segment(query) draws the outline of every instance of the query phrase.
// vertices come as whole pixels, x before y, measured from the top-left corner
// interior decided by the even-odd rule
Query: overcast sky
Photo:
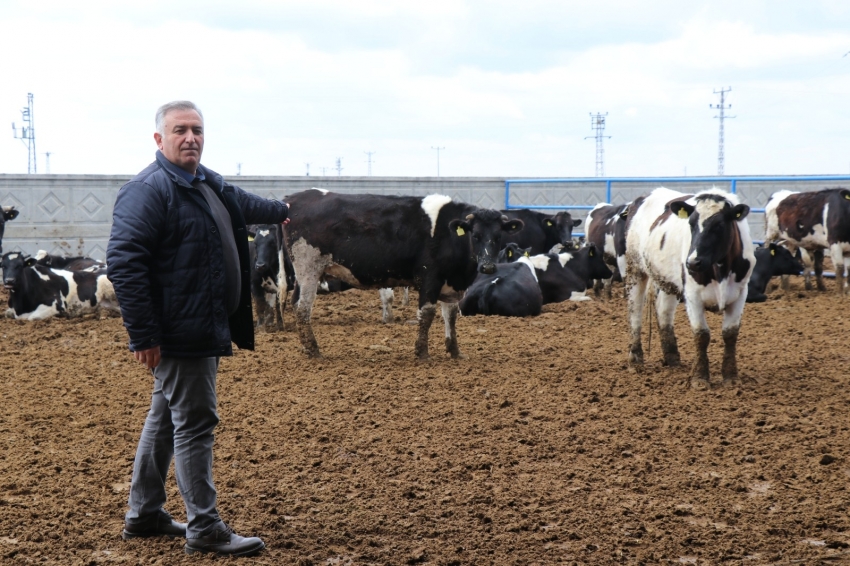
[[[606,112],[605,175],[612,176],[716,175],[719,125],[715,90],[731,87],[725,130],[725,174],[850,174],[850,28],[850,4],[847,0],[681,1],[429,0],[424,2],[376,0],[243,0],[239,2],[156,0],[142,2],[3,0],[0,4],[0,117],[7,124],[0,140],[0,173],[27,173],[27,149],[9,127],[22,125],[21,110],[33,92],[39,174],[47,171],[46,152],[51,152],[49,173],[134,174],[153,160],[154,111],[162,102],[190,98],[204,111],[207,138],[202,163],[224,174],[263,175],[305,175],[337,175],[336,160],[342,158],[342,175],[368,175],[367,151],[372,153],[371,173],[377,176],[433,176],[439,167],[441,176],[573,177],[595,175],[595,145],[590,114]]]

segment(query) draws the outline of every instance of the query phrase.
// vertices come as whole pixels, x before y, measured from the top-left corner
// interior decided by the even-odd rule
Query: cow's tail
[[[281,325],[284,323],[284,315],[289,287],[289,274],[286,272],[293,269],[286,243],[286,241],[282,225],[277,224],[275,237],[278,245],[278,259],[279,267],[277,277],[278,299],[278,309],[279,309]]]
[[[500,281],[499,276],[489,283],[479,299],[478,308],[479,313],[485,315],[490,315],[491,311],[490,306],[492,298],[492,295],[498,282]]]
[[[648,333],[646,359],[649,359],[651,352],[652,326],[652,313],[655,306],[655,302],[654,300],[656,293],[654,293],[654,285],[651,279],[648,283],[646,292],[647,298],[645,301],[646,308],[648,309],[648,316],[649,320],[648,325]]]

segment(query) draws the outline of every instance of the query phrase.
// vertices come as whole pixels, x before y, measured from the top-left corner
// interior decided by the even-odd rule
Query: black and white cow
[[[765,241],[772,241],[782,239],[793,253],[798,246],[812,254],[818,290],[826,290],[823,278],[823,263],[824,251],[828,250],[834,265],[837,287],[840,294],[848,293],[849,289],[845,275],[850,269],[850,189],[842,188],[830,188],[819,191],[799,193],[785,190],[774,193],[770,198],[765,208]],[[812,286],[807,277],[807,290]]]
[[[573,219],[569,212],[563,211],[553,215],[538,212],[526,209],[513,209],[500,211],[510,219],[520,219],[524,224],[524,229],[514,234],[508,235],[503,238],[503,245],[510,243],[516,243],[523,248],[531,248],[531,255],[548,253],[555,244],[567,245],[571,241],[573,228],[578,226],[583,222],[579,219]]]
[[[319,278],[326,273],[359,288],[383,288],[399,286],[411,286],[419,290],[419,332],[414,351],[419,358],[428,358],[428,332],[436,313],[436,302],[441,300],[446,330],[446,348],[454,359],[461,356],[457,343],[456,322],[460,295],[473,283],[478,272],[493,274],[503,235],[519,231],[524,224],[519,220],[510,220],[497,211],[483,209],[440,195],[417,197],[332,193],[322,189],[310,189],[288,197],[292,212],[285,233],[301,295],[295,307],[296,321],[302,346],[311,357],[321,356],[312,328],[310,317]]]
[[[603,203],[597,205],[589,212],[585,224],[585,236],[587,242],[595,244],[602,252],[604,261],[611,269],[613,273],[611,278],[599,280],[595,280],[594,289],[597,296],[604,293],[605,298],[610,299],[613,279],[618,275],[622,278],[625,272],[626,262],[625,258],[626,246],[626,222],[630,203],[619,205]]]
[[[518,244],[511,242],[506,245],[499,253],[497,260],[497,264],[506,263],[512,263],[519,260],[522,257],[531,257],[531,248],[521,248]]]
[[[691,376],[691,386],[696,389],[708,389],[709,383],[708,348],[710,333],[705,314],[708,309],[723,312],[722,333],[725,347],[722,368],[723,383],[738,383],[736,344],[747,294],[747,286],[755,264],[754,248],[746,218],[750,207],[740,203],[736,195],[713,189],[693,195],[683,194],[662,187],[637,200],[630,209],[628,221],[626,280],[628,294],[631,341],[628,362],[634,366],[643,364],[644,356],[641,341],[642,314],[649,283],[653,283],[657,292],[655,305],[665,366],[679,365],[680,358],[673,326],[675,310],[680,300],[684,299],[695,340],[697,354]]]
[[[281,251],[283,247],[282,227],[278,224],[249,225],[249,247],[251,254],[251,274],[250,278],[251,292],[254,302],[257,315],[257,326],[267,331],[273,328],[283,330],[283,313],[285,309],[286,297],[280,297],[281,290],[278,281],[281,275],[287,276],[286,265],[281,271]],[[291,278],[291,268],[288,274]],[[284,255],[284,262],[288,259]]]
[[[610,278],[613,274],[602,258],[602,254],[593,243],[576,250],[558,253],[541,254],[529,257],[530,261],[535,268],[543,299],[543,304],[566,301],[581,301],[592,300],[585,294],[590,280]]]
[[[19,319],[40,320],[59,315],[72,317],[102,309],[114,312],[120,312],[112,284],[107,278],[105,268],[95,272],[56,270],[37,264],[35,258],[15,252],[2,255],[3,283],[10,295],[7,316]]]
[[[3,206],[0,210],[0,232],[0,254],[2,254],[2,242],[5,230],[5,223],[14,219],[19,215],[19,211],[13,206]]]
[[[756,263],[748,284],[748,292],[746,302],[751,303],[764,302],[767,298],[765,291],[768,283],[772,277],[786,275],[800,275],[803,271],[803,263],[785,247],[777,243],[770,243],[755,250]],[[799,248],[797,251],[799,256]]]
[[[102,261],[93,258],[82,256],[77,256],[71,257],[49,254],[44,250],[39,250],[34,257],[38,264],[55,269],[59,269],[69,271],[79,271],[88,270],[93,271],[106,268],[106,264]]]
[[[479,274],[475,281],[469,288],[459,303],[460,312],[464,315],[495,315],[521,317],[540,315],[543,299],[534,267],[528,257],[519,254],[516,258],[511,257],[512,263],[497,263],[495,272],[491,274]]]

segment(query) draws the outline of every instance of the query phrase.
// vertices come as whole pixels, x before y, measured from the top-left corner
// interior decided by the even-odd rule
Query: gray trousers
[[[165,480],[173,457],[177,483],[186,508],[188,522],[186,538],[196,538],[207,533],[221,523],[216,507],[216,492],[212,478],[214,430],[219,421],[217,411],[216,380],[219,358],[162,358],[159,365],[151,371],[155,377],[151,406],[146,419],[136,453],[129,498],[129,508],[124,520],[129,524],[143,521],[157,514],[166,502]]]

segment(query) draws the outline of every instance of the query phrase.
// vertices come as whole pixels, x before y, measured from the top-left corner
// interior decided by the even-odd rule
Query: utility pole
[[[45,152],[44,154],[46,157],[46,174],[50,174],[50,157],[52,152]]]
[[[237,163],[237,171],[236,175],[239,176],[241,176],[241,163]]]
[[[310,164],[308,161],[306,164],[306,176],[310,176]]]
[[[432,149],[437,151],[437,177],[441,176],[440,175],[440,151],[445,149],[445,147],[437,147],[431,146],[431,150]]]
[[[367,161],[368,165],[368,176],[372,176],[371,164],[372,166],[372,155],[376,153],[375,151],[367,151],[363,153],[366,153],[368,157]]]
[[[343,169],[341,162],[342,162],[342,158],[338,157],[336,161],[336,168],[338,176],[341,176],[341,172]]]
[[[16,139],[21,139],[24,144],[28,146],[28,174],[37,174],[36,152],[34,124],[33,105],[33,94],[28,92],[28,105],[22,111],[22,118],[26,125],[22,126],[20,137],[14,121],[12,124],[13,134]]]
[[[604,136],[603,133],[605,128],[607,112],[604,114],[598,113],[595,115],[591,113],[591,126],[597,133],[593,136],[585,137],[585,139],[596,139],[596,177],[604,177],[604,157],[603,138],[611,138],[611,136]]]
[[[719,116],[715,116],[714,118],[719,118],[719,136],[718,159],[718,175],[724,175],[725,158],[724,149],[724,119],[731,118],[735,118],[735,116],[725,116],[725,110],[731,108],[731,104],[727,105],[725,103],[725,93],[732,91],[731,86],[728,89],[714,90],[714,94],[720,94],[720,105],[710,104],[710,108],[719,109]]]

